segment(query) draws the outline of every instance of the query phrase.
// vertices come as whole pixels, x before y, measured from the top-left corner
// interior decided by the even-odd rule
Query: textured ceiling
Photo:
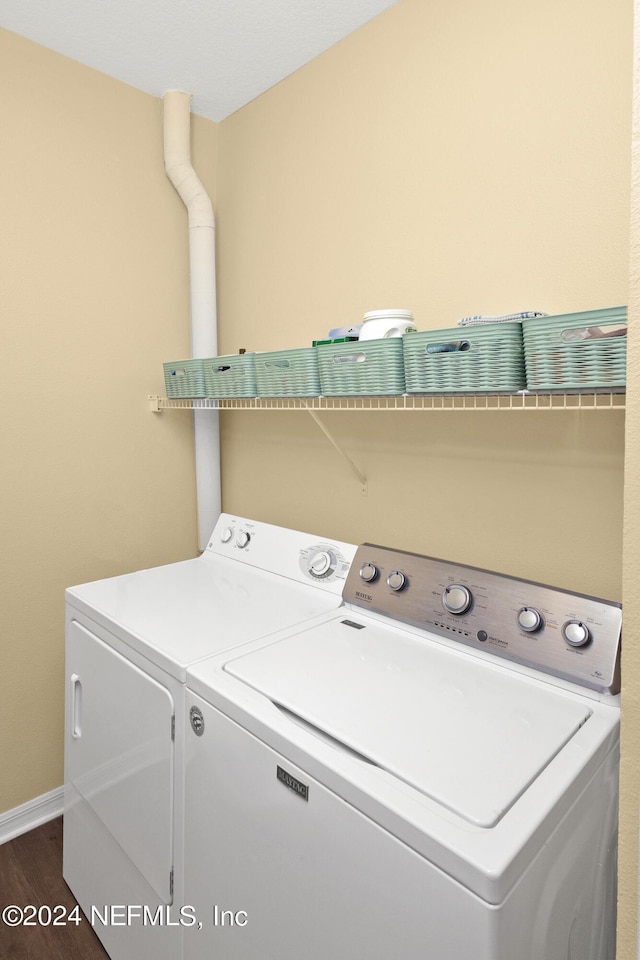
[[[132,0],[1,0],[0,26],[159,98],[169,89],[180,89],[193,94],[192,111],[218,122],[392,5],[398,0]]]

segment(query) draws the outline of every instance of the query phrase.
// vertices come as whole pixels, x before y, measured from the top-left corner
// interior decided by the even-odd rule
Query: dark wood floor
[[[108,956],[87,920],[80,912],[81,923],[62,926],[43,925],[11,927],[2,921],[2,910],[13,904],[24,909],[28,904],[45,908],[41,915],[43,921],[48,919],[48,907],[52,910],[60,904],[69,913],[77,904],[62,877],[62,818],[58,818],[0,846],[0,960],[108,960]],[[62,910],[57,910],[54,915],[63,918]]]

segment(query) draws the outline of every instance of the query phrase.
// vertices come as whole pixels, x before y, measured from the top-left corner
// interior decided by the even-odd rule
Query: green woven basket
[[[620,307],[523,320],[523,325],[527,386],[531,391],[556,391],[595,389],[620,390],[626,386],[626,307]]]
[[[255,367],[257,396],[263,398],[286,398],[319,396],[320,392],[320,383],[316,348],[311,347],[255,354]]]
[[[321,391],[324,396],[387,396],[403,394],[405,389],[402,338],[388,338],[348,343],[336,343],[319,345],[317,349]]]
[[[521,324],[517,322],[489,323],[407,334],[403,338],[404,364],[407,393],[515,392],[525,387],[525,376]]]
[[[204,371],[202,359],[192,359],[182,361],[163,363],[166,394],[169,399],[187,399],[202,398],[206,396]]]
[[[206,392],[207,397],[220,399],[243,398],[252,398],[257,396],[254,354],[234,355],[207,359],[203,361]]]

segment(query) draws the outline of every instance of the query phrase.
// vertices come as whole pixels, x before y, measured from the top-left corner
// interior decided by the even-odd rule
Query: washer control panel
[[[346,602],[514,661],[603,692],[617,693],[619,689],[619,652],[622,624],[622,612],[620,604],[439,559],[363,543],[358,549],[345,584],[343,598]]]

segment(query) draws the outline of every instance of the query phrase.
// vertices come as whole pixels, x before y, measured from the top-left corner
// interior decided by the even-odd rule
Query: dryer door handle
[[[82,733],[81,723],[82,715],[82,686],[79,675],[73,673],[70,678],[71,686],[71,737],[76,740],[81,738]]]

